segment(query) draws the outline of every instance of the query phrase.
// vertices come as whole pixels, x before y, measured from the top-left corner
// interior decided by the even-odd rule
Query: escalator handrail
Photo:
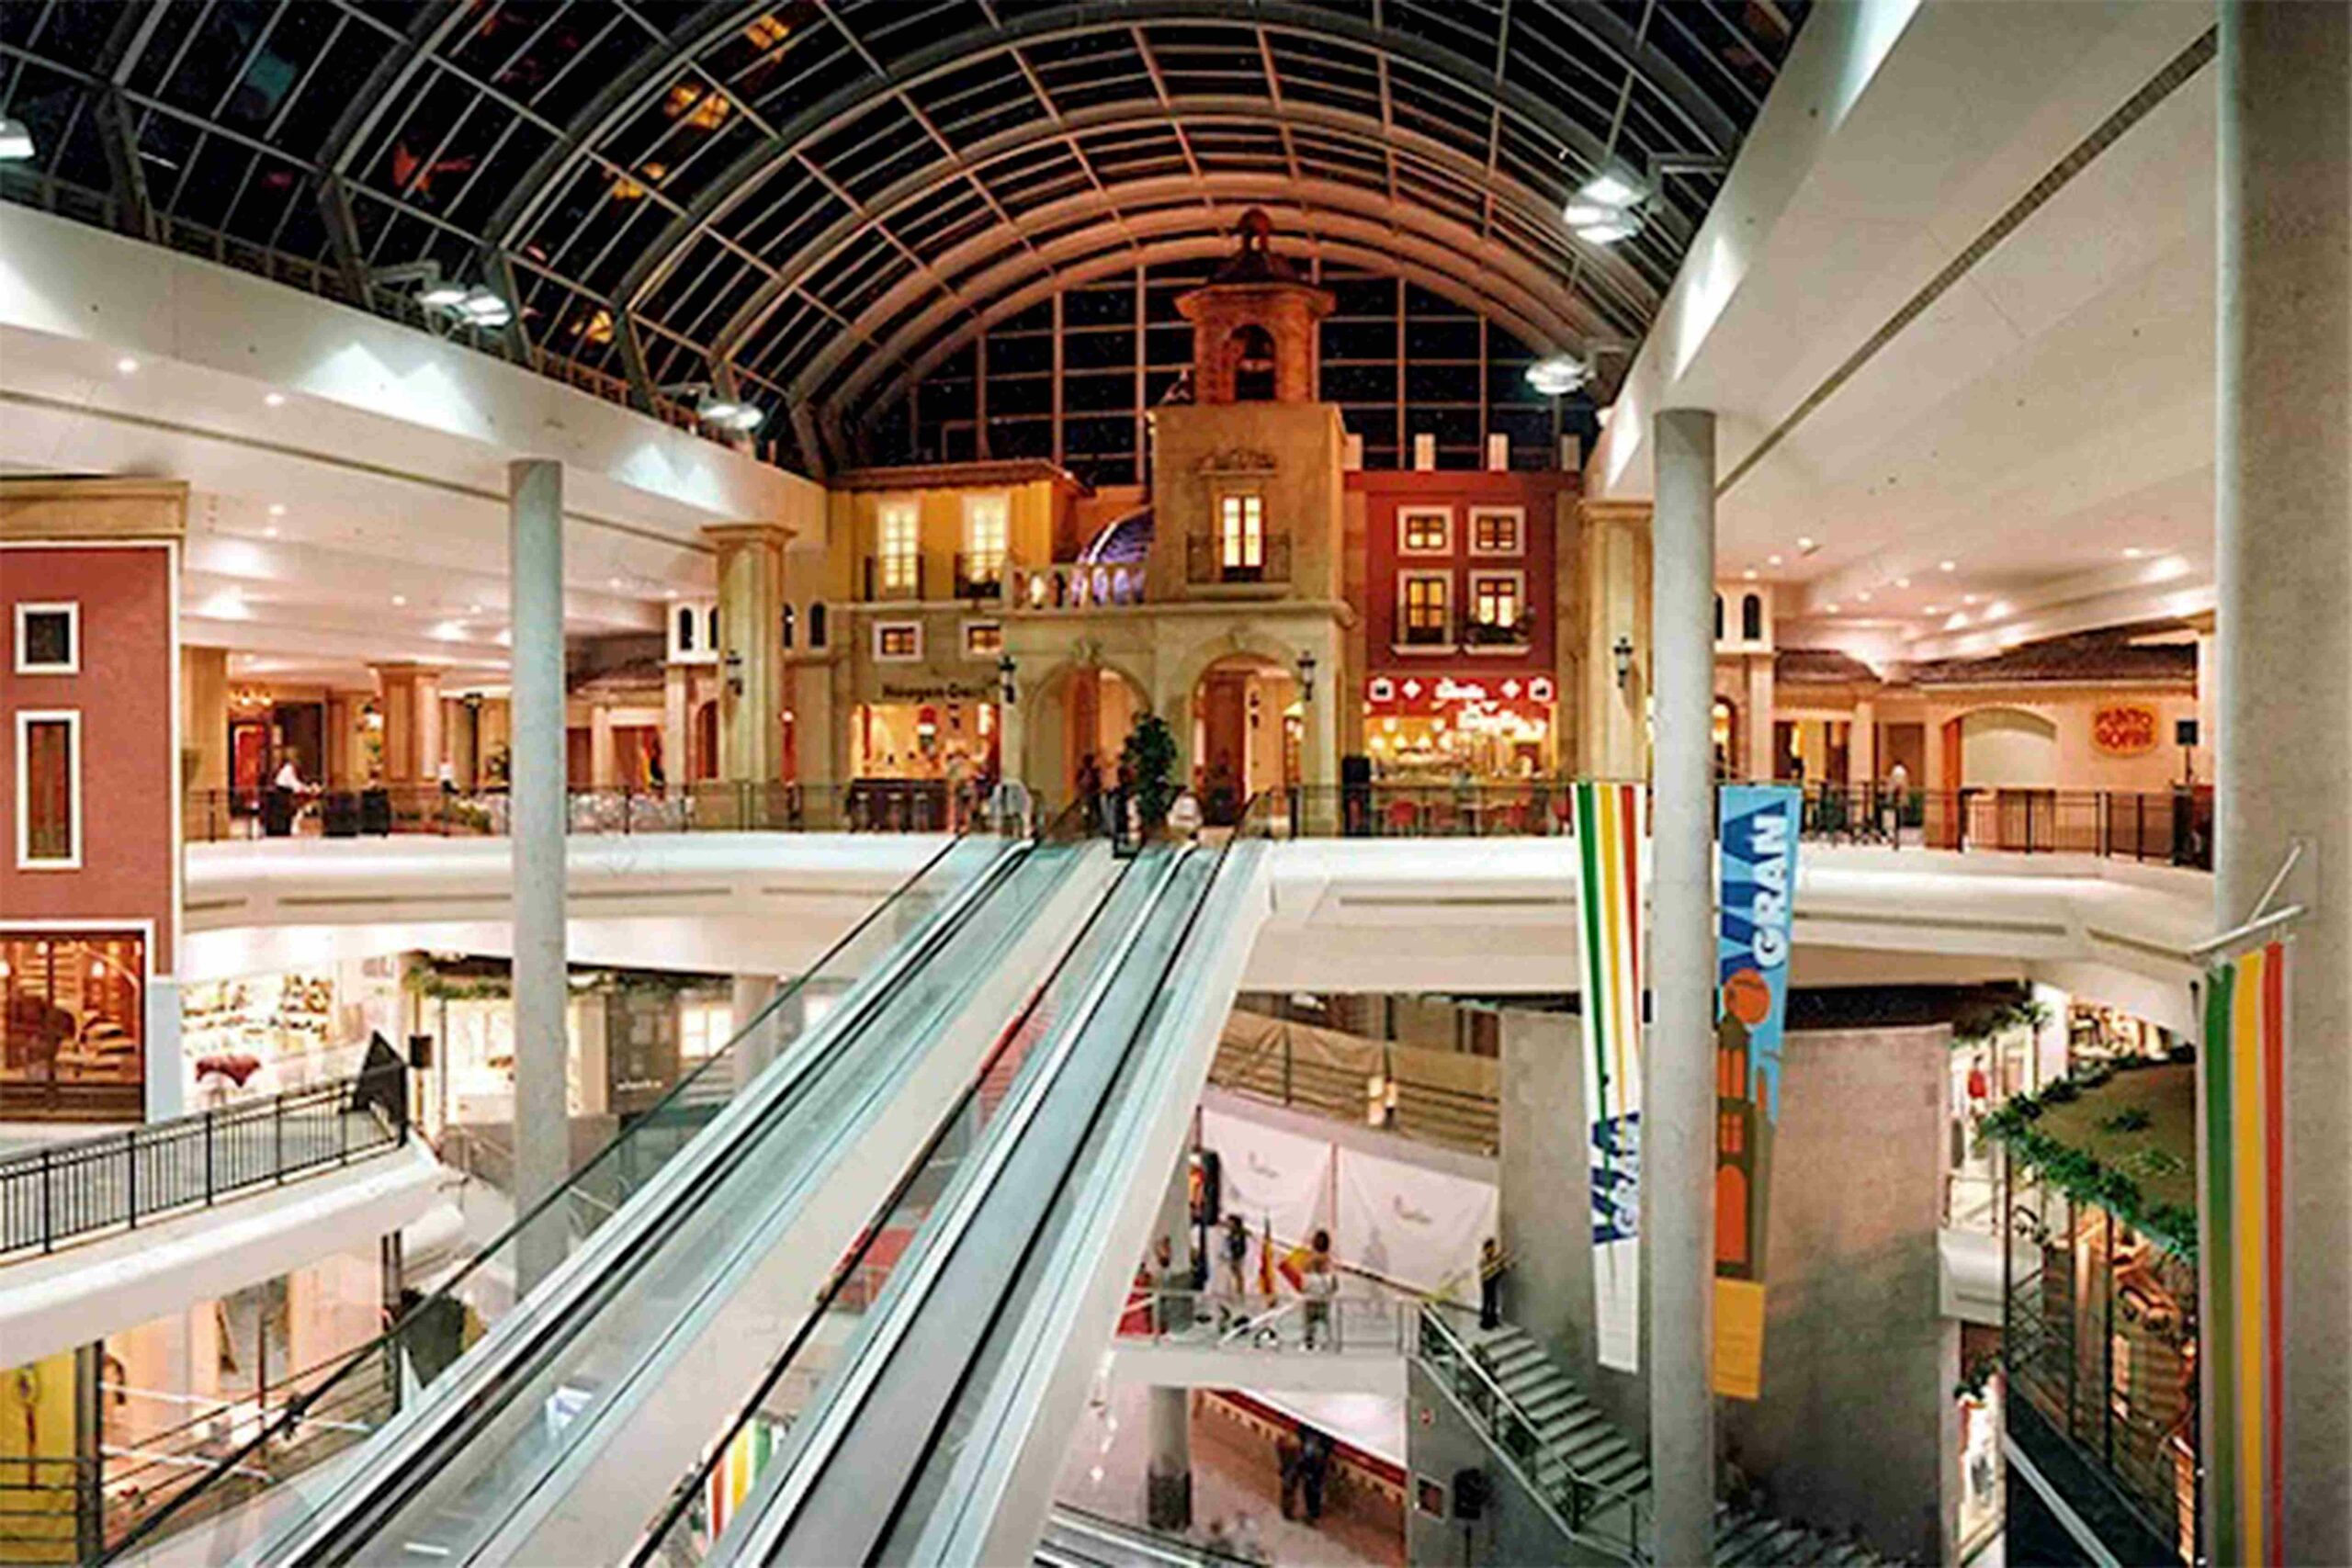
[[[1125,964],[1157,916],[1180,868],[1193,852],[1188,847],[1169,857],[1144,904],[1095,975],[1066,1025],[1057,1029],[1053,1046],[1033,1072],[1025,1073],[1013,1101],[1003,1108],[930,1220],[918,1255],[905,1260],[890,1286],[890,1306],[867,1321],[852,1358],[837,1368],[816,1411],[811,1433],[797,1444],[791,1462],[751,1524],[756,1540],[743,1548],[758,1557],[764,1550],[759,1543],[787,1530],[801,1500],[830,1466],[847,1428],[913,1321],[925,1309],[939,1274],[957,1249],[993,1190],[994,1181],[1103,1004]],[[943,1135],[963,1106],[961,1101],[940,1126]]]
[[[946,944],[1033,847],[1027,840],[1013,840],[956,890],[909,941],[893,949],[876,970],[858,978],[842,1000],[761,1076],[769,1080],[760,1091],[738,1096],[623,1204],[623,1212],[573,1251],[462,1359],[476,1363],[468,1372],[454,1366],[415,1404],[402,1410],[369,1440],[393,1449],[390,1461],[354,1475],[266,1545],[271,1565],[300,1561],[355,1529],[365,1531],[412,1496],[464,1447],[454,1428],[466,1427],[468,1436],[505,1407],[532,1373],[511,1374],[565,1344],[584,1329],[713,1189],[707,1172],[726,1167],[743,1147],[769,1134],[777,1117],[797,1103],[808,1076],[833,1060],[836,1044],[864,1030],[900,981]]]
[[[971,836],[967,831],[955,835],[787,984],[720,1048],[684,1077],[626,1131],[616,1134],[568,1175],[564,1182],[514,1218],[429,1294],[409,1307],[374,1338],[340,1355],[339,1363],[314,1389],[288,1400],[246,1440],[215,1461],[206,1473],[134,1525],[119,1540],[101,1551],[94,1562],[100,1566],[114,1562],[152,1537],[196,1498],[233,1475],[270,1442],[290,1435],[311,1407],[358,1367],[398,1346],[426,1314],[458,1303],[455,1292],[474,1271],[510,1245],[524,1229],[548,1217],[616,1150],[729,1055],[752,1031],[763,1025],[772,1014],[797,996],[809,979],[868,931]]]

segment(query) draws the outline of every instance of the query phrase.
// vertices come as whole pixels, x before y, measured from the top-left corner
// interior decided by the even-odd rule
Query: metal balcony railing
[[[1187,581],[1197,586],[1287,583],[1291,579],[1292,544],[1289,535],[1268,533],[1259,542],[1261,547],[1254,551],[1246,550],[1237,543],[1212,536],[1194,536],[1187,539]]]
[[[955,597],[959,600],[983,600],[1001,597],[1009,563],[1002,551],[989,552],[958,552],[955,558]]]
[[[930,597],[926,591],[928,560],[921,555],[911,556],[869,556],[864,559],[863,597],[867,602],[891,602],[922,601]]]

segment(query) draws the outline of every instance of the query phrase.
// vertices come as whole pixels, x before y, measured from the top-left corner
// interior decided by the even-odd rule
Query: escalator
[[[1221,850],[1148,849],[1126,874],[1077,955],[1043,995],[1050,1016],[1028,1028],[1017,1067],[976,1081],[889,1208],[877,1213],[828,1311],[786,1350],[627,1560],[638,1563],[1001,1562],[1027,1555],[1045,1529],[1050,1481],[1164,1194],[1238,975],[1265,909],[1264,842],[1237,838]],[[744,1488],[738,1466],[752,1435],[757,1482]]]

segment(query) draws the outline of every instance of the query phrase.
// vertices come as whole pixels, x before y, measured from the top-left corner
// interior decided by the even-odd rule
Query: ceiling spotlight
[[[1641,225],[1632,213],[1610,214],[1596,221],[1574,226],[1573,231],[1579,238],[1595,244],[1612,244],[1633,237],[1640,231]]]
[[[1912,586],[1911,580],[1907,577],[1899,577],[1894,580],[1894,586],[1900,589],[1907,589]]]
[[[2143,558],[2145,553],[2142,547],[2125,547],[2121,552],[2125,559],[2138,559]]]
[[[21,120],[12,118],[0,118],[0,162],[28,162],[36,156],[36,150],[28,127]]]
[[[624,585],[622,578],[616,576],[608,579],[608,587],[616,590],[621,589]]]
[[[403,594],[396,593],[391,596],[391,603],[396,607],[404,607],[408,603],[408,598]]]
[[[127,375],[136,373],[140,367],[140,362],[133,357],[124,356],[116,361],[116,368],[119,373]]]
[[[1816,541],[1809,536],[1800,536],[1796,542],[1801,553],[1812,553],[1819,547]]]
[[[1527,383],[1540,393],[1549,396],[1558,396],[1573,391],[1589,378],[1589,372],[1584,364],[1568,355],[1555,355],[1534,361],[1524,373]]]
[[[1759,575],[1756,569],[1751,568],[1744,570],[1742,576],[1744,581],[1753,581],[1758,580]]]
[[[1859,602],[1870,602],[1872,596],[1870,591],[1859,591],[1856,596]]]
[[[283,406],[286,400],[284,394],[276,391],[272,391],[265,395],[265,402],[266,406],[273,408]]]
[[[1630,175],[1616,170],[1603,170],[1586,181],[1577,193],[1585,201],[1607,208],[1620,209],[1630,208],[1645,196],[1644,188]]]
[[[1939,560],[1938,567],[1939,570],[1945,572],[1951,572],[1956,570],[1956,561],[1950,559]]]
[[[265,527],[263,534],[266,538],[275,539],[279,536],[280,530],[273,525]]]
[[[1973,605],[1977,603],[1979,596],[1973,593],[1963,593],[1962,597],[1962,603],[1966,605]]]
[[[469,290],[466,285],[453,280],[436,280],[429,283],[418,295],[419,301],[427,306],[438,309],[457,309],[463,306],[469,296]]]
[[[468,615],[477,616],[482,614],[482,605],[479,604],[472,604],[468,606]]]
[[[1924,613],[1930,615],[1942,614],[1942,606],[1936,604],[1926,605]]]
[[[1839,613],[1841,607],[1838,604],[1833,603],[1824,605],[1825,614],[1835,615]]]
[[[485,327],[501,327],[512,320],[513,309],[504,299],[478,285],[468,291],[456,306],[457,312],[474,324]]]
[[[754,405],[706,391],[696,400],[695,413],[703,422],[729,430],[746,433],[756,429],[764,420],[764,412]]]
[[[287,509],[284,503],[272,502],[267,506],[268,514],[274,517],[277,517],[285,515]]]
[[[1767,558],[1767,565],[1777,567],[1783,564],[1783,556],[1777,554],[1770,554]]]
[[[664,598],[670,600],[674,600],[679,596],[677,588],[669,588],[664,590]]]

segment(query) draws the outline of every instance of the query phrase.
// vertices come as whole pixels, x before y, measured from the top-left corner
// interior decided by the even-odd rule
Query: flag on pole
[[[1639,852],[1642,793],[1639,785],[1577,781],[1574,788],[1584,1044],[1583,1084],[1589,1134],[1598,1359],[1604,1365],[1627,1371],[1638,1370],[1639,1314],[1638,1254],[1642,998]]]
[[[2211,1364],[2213,1452],[2207,1458],[2211,1503],[2209,1551],[2212,1562],[2271,1566],[2283,1563],[2282,1393],[2283,1069],[2287,947],[2275,942],[2215,965],[2208,974],[2203,1062],[2206,1172],[2203,1208],[2211,1254],[2201,1264],[2208,1273],[2211,1318],[2202,1341]]]
[[[1259,1290],[1270,1302],[1275,1294],[1274,1271],[1274,1241],[1271,1225],[1271,1214],[1264,1221],[1260,1251]]]

